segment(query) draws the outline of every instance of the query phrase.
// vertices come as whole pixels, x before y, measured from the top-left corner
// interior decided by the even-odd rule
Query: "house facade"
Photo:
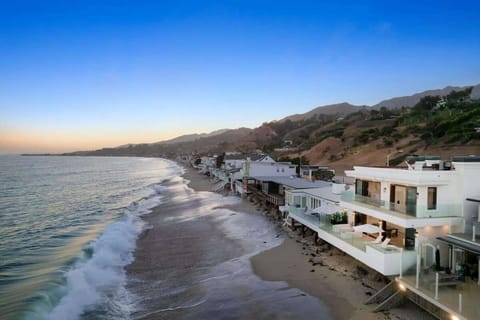
[[[348,190],[344,190],[335,209],[327,210],[316,209],[326,200],[313,196],[302,190],[286,192],[286,205],[291,219],[317,232],[319,237],[384,275],[398,275],[416,268],[418,260],[423,267],[431,266],[437,253],[441,265],[451,269],[463,255],[454,253],[460,249],[445,243],[445,238],[468,232],[472,233],[479,222],[479,203],[471,200],[480,199],[480,161],[475,157],[459,157],[444,162],[437,157],[413,157],[408,159],[408,169],[355,166],[353,170],[346,171],[346,175],[354,180],[354,184]],[[362,226],[380,230],[376,233],[358,232]],[[331,217],[335,210],[337,221]]]

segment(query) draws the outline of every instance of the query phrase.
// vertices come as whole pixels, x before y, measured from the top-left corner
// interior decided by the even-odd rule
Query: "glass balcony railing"
[[[376,199],[370,197],[354,194],[350,192],[344,192],[341,196],[341,200],[346,202],[379,209],[385,213],[389,213],[393,212],[405,215],[414,218],[428,218],[451,217],[462,217],[461,204],[437,204],[436,209],[429,209],[427,205],[409,204],[405,205],[386,202],[384,200]]]
[[[291,217],[300,221],[308,222],[318,228],[328,233],[358,249],[366,251],[368,246],[384,254],[399,253],[401,248],[391,245],[387,246],[383,246],[379,244],[372,244],[373,238],[370,238],[360,232],[353,232],[353,229],[349,228],[345,228],[345,225],[339,225],[331,224],[330,215],[321,214],[319,215],[314,215],[308,214],[309,210],[301,207],[288,206],[288,210]]]

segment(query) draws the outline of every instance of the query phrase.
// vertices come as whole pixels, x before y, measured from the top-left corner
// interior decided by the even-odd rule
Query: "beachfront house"
[[[441,239],[453,233],[463,232],[466,226],[465,222],[471,220],[472,210],[466,210],[465,203],[467,198],[478,192],[474,185],[479,181],[480,167],[455,158],[451,161],[443,161],[438,157],[409,157],[408,162],[408,167],[404,169],[392,168],[361,167],[357,166],[352,170],[345,173],[355,179],[354,193],[344,193],[342,197],[341,206],[348,210],[351,224],[355,226],[365,224],[376,225],[381,229],[388,244],[385,248],[375,245],[376,251],[384,251],[383,258],[385,262],[382,269],[381,264],[376,268],[384,274],[400,274],[400,264],[388,266],[387,262],[396,261],[400,263],[399,249],[403,250],[402,257],[403,271],[415,266],[417,260],[416,249],[420,248],[425,269],[431,265],[435,253],[439,248],[440,265],[445,266],[455,265],[456,261],[452,261],[452,256]],[[465,169],[469,172],[466,176]]]
[[[235,183],[232,189],[240,194],[245,194],[253,192],[259,189],[256,177],[292,177],[296,175],[296,166],[288,162],[259,162],[248,160],[243,163],[240,172],[235,177]]]
[[[442,161],[437,157],[417,157],[409,159],[409,167],[404,169],[394,168],[358,167],[346,172],[347,176],[354,178],[355,182],[351,188],[342,192],[339,207],[341,214],[337,220],[324,218],[320,214],[320,219],[300,213],[314,209],[317,202],[308,208],[309,201],[316,201],[304,196],[295,198],[293,191],[287,197],[287,204],[302,209],[289,211],[290,217],[318,232],[320,237],[335,246],[384,275],[400,275],[400,264],[403,272],[415,267],[417,259],[417,248],[421,249],[422,261],[425,269],[431,266],[438,245],[440,252],[440,265],[452,268],[458,262],[459,256],[451,253],[460,250],[457,246],[449,248],[444,239],[469,230],[473,231],[477,223],[478,209],[474,206],[475,194],[479,194],[480,169],[471,157],[466,162],[454,157],[453,161]]]
[[[310,224],[310,229],[314,230],[321,222],[326,223],[326,220],[336,219],[338,220],[346,218],[346,214],[340,207],[340,193],[348,187],[343,184],[330,183],[321,181],[321,186],[312,188],[301,188],[285,190],[285,205],[278,208],[284,215],[286,224],[291,226],[297,221],[301,221],[300,223],[309,227],[309,221],[313,223],[313,228]],[[318,236],[318,232],[314,234]]]
[[[273,165],[276,161],[267,154],[255,153],[247,154],[236,152],[231,152],[229,153],[225,153],[222,164],[219,168],[215,166],[210,168],[210,173],[215,184],[212,190],[216,191],[222,189],[228,185],[231,191],[237,191],[236,181],[243,181],[244,175],[243,169],[245,162],[252,163],[255,168],[256,164],[267,165]],[[242,192],[242,187],[241,189],[237,192]]]
[[[299,170],[299,176],[305,179],[312,180],[331,180],[335,175],[335,171],[334,169],[327,166],[300,165]]]
[[[275,163],[275,160],[266,154],[250,154],[234,153],[232,154],[225,154],[224,159],[224,164],[226,169],[240,169],[247,160],[252,162],[265,163]]]
[[[319,188],[325,187],[330,185],[330,183],[323,181],[311,181],[303,178],[299,178],[294,175],[283,176],[279,175],[273,176],[255,176],[249,176],[249,179],[254,181],[254,184],[248,186],[250,192],[254,194],[268,205],[276,208],[284,212],[284,208],[287,192],[300,189],[301,190]]]
[[[407,168],[370,167],[356,166],[352,170],[346,171],[346,175],[354,179],[354,186],[342,192],[336,213],[331,201],[332,209],[321,209],[324,197],[316,197],[303,190],[288,191],[286,197],[289,218],[317,232],[318,236],[366,265],[387,276],[396,276],[399,290],[404,290],[409,297],[441,319],[477,319],[480,312],[480,277],[480,156],[454,157],[449,161],[443,161],[438,157],[425,157],[415,156],[407,158]]]
[[[216,162],[217,156],[215,155],[212,156],[208,155],[206,156],[204,156],[200,157],[201,162],[197,165],[197,169],[202,173],[210,175],[211,170],[214,168],[216,168]]]
[[[416,295],[439,309],[438,317],[452,319],[478,319],[480,312],[480,306],[478,302],[480,298],[480,243],[478,239],[480,231],[480,157],[468,156],[464,157],[454,157],[449,161],[442,161],[438,158],[421,157],[411,158],[407,175],[411,179],[402,181],[405,186],[414,189],[409,192],[411,196],[391,193],[389,198],[390,210],[405,215],[414,234],[416,258],[416,264],[396,279],[400,287]]]

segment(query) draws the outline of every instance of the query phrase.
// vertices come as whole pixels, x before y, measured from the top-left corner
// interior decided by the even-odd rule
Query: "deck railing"
[[[363,206],[379,209],[386,213],[391,212],[403,214],[408,217],[417,218],[428,218],[451,217],[462,217],[461,204],[437,204],[435,209],[429,209],[426,205],[414,204],[404,205],[387,202],[383,200],[377,199],[348,192],[343,192],[341,196],[342,201]]]
[[[345,230],[337,227],[339,225],[331,224],[330,219],[330,215],[321,214],[319,215],[312,215],[307,213],[309,212],[305,208],[289,206],[288,209],[290,216],[295,219],[296,217],[300,220],[305,220],[311,223],[311,224],[345,242],[363,251],[367,251],[367,246],[384,254],[400,253],[400,248],[392,245],[387,246],[383,246],[379,244],[372,244],[373,238],[370,240],[363,238],[361,232],[354,232]]]

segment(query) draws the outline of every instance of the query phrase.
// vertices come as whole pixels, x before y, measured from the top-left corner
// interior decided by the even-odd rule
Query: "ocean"
[[[67,157],[33,157],[2,155],[0,159],[0,314],[2,319],[127,319],[132,311],[131,297],[126,289],[126,277],[125,266],[132,262],[137,238],[144,228],[146,223],[140,218],[161,202],[161,183],[182,173],[181,168],[171,161],[153,158]]]

